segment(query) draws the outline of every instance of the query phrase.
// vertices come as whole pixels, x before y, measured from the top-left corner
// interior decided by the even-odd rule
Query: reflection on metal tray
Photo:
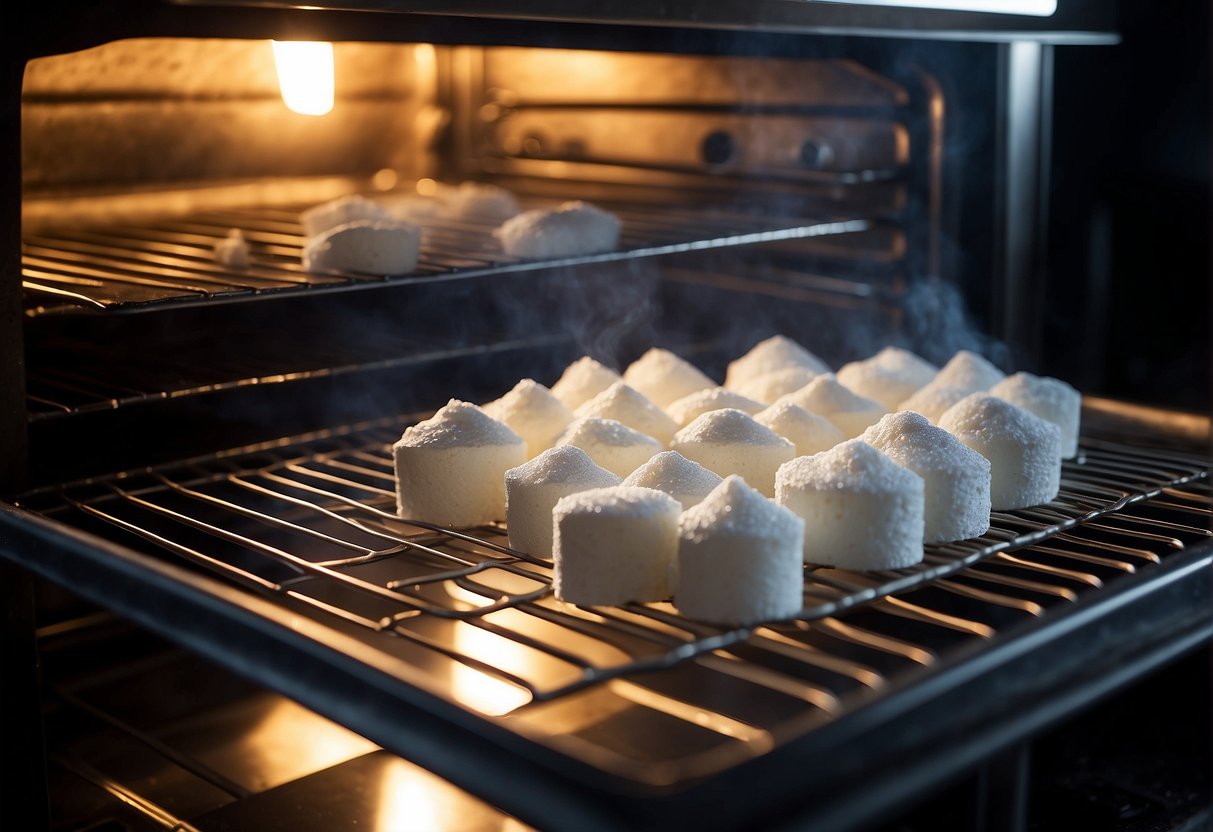
[[[68,309],[136,309],[169,302],[200,302],[257,297],[269,293],[304,289],[316,291],[378,285],[397,280],[444,280],[502,272],[611,261],[707,249],[862,231],[872,224],[866,220],[841,220],[749,213],[735,206],[653,205],[604,201],[599,204],[617,214],[624,224],[618,251],[550,261],[524,261],[506,255],[492,233],[498,223],[472,219],[425,219],[419,265],[411,275],[310,274],[301,269],[301,253],[305,240],[297,218],[306,205],[202,213],[189,218],[152,223],[40,233],[24,240],[23,271],[28,310],[31,314]],[[251,247],[251,266],[231,270],[215,261],[213,247],[234,227],[242,230]],[[524,208],[554,208],[560,201],[530,200]]]

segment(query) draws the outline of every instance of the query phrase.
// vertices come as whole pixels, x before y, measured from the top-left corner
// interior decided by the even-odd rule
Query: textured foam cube
[[[853,438],[880,419],[887,411],[878,403],[858,395],[841,384],[833,374],[824,374],[815,378],[804,387],[779,399],[779,403],[788,402],[795,404],[810,412],[826,418],[840,430],[846,438]]]
[[[680,612],[689,618],[725,625],[745,625],[797,617],[803,606],[804,567],[802,558],[804,525],[800,518],[762,496],[737,476],[729,476],[699,504],[682,515],[679,524],[678,578],[674,601]]]
[[[829,367],[818,357],[791,339],[781,335],[775,335],[757,344],[745,354],[728,365],[725,386],[730,389],[737,389],[738,385],[748,380],[774,371],[796,366],[805,368],[815,373],[829,372]]]
[[[531,379],[523,379],[501,398],[485,404],[482,408],[487,414],[508,426],[524,439],[527,457],[531,459],[552,446],[574,418],[572,412],[544,386]]]
[[[582,491],[619,485],[620,478],[595,464],[582,449],[568,444],[546,450],[522,466],[508,470],[505,475],[506,515],[510,546],[519,551],[548,558],[553,553],[553,509],[560,499]]]
[[[623,481],[623,485],[653,488],[669,494],[678,500],[684,510],[696,505],[722,481],[720,476],[675,451],[665,451],[657,454],[635,470]]]
[[[776,480],[776,501],[805,520],[804,558],[805,562],[861,570],[903,569],[923,560],[924,480],[861,440],[851,439],[812,457],[799,457],[780,468]]]
[[[901,402],[932,381],[939,369],[911,352],[900,348],[886,347],[874,356],[862,361],[850,362],[839,369],[836,375],[839,382],[857,394],[877,402],[890,411],[896,409]]]
[[[394,219],[392,213],[378,204],[362,196],[354,195],[335,199],[302,212],[300,219],[305,234],[309,239],[339,226],[358,221],[390,222]]]
[[[421,233],[419,228],[396,220],[386,221],[362,221],[352,222],[332,228],[308,240],[303,251],[303,268],[310,272],[354,272],[379,275],[397,275],[410,273],[415,269],[418,259]]]
[[[735,474],[743,477],[750,486],[769,496],[774,493],[774,477],[778,467],[795,456],[794,445],[740,410],[724,409],[703,414],[678,432],[669,447],[723,477]]]
[[[614,250],[617,246],[621,229],[621,222],[615,215],[584,202],[566,202],[554,210],[533,210],[524,212],[509,219],[494,232],[508,255],[527,259],[571,257]]]
[[[467,527],[505,519],[505,472],[526,462],[524,441],[507,426],[491,418],[475,405],[452,399],[429,419],[407,428],[393,449],[397,486],[397,510],[400,517],[454,527]]]
[[[694,366],[670,351],[658,348],[651,348],[624,370],[623,381],[638,391],[658,406],[664,408],[685,396],[716,386],[714,382]]]
[[[789,367],[752,378],[736,386],[735,391],[765,404],[770,404],[787,395],[803,388],[821,374],[803,367]]]
[[[1058,426],[1061,432],[1061,454],[1063,459],[1073,458],[1077,454],[1082,395],[1074,387],[1056,378],[1036,376],[1025,372],[1019,372],[1008,377],[990,388],[989,393],[1017,405]]]
[[[1004,378],[1005,374],[983,357],[968,350],[960,350],[940,370],[933,382],[943,387],[958,387],[974,392],[987,390]]]
[[[971,394],[963,387],[953,387],[937,384],[933,381],[919,390],[899,405],[897,409],[901,411],[911,411],[926,417],[932,424],[937,424],[942,414],[962,399]]]
[[[668,406],[666,411],[680,427],[687,425],[698,416],[711,411],[729,408],[739,410],[754,415],[766,406],[762,403],[722,387],[714,387],[702,390],[679,399]]]
[[[503,222],[519,213],[519,205],[514,195],[509,191],[496,185],[472,182],[463,182],[456,188],[450,188],[442,197],[442,215],[460,219],[467,219],[491,222]]]
[[[674,420],[656,405],[633,388],[621,381],[614,384],[577,408],[575,415],[579,418],[599,418],[615,420],[656,439],[664,445],[672,439],[678,428]]]
[[[571,410],[575,410],[584,403],[605,390],[613,384],[621,380],[621,375],[588,356],[583,356],[570,364],[552,387],[551,392]]]
[[[227,236],[214,244],[213,250],[216,261],[231,268],[244,268],[249,265],[250,257],[250,248],[240,229],[234,228],[229,230]]]
[[[1060,451],[1061,434],[1058,427],[1007,401],[985,393],[976,393],[964,398],[941,416],[938,426],[950,432],[966,445],[986,457],[991,465],[991,501],[993,510],[1007,510],[1038,505],[1053,500],[1059,492],[1061,460]]]
[[[966,446],[950,433],[933,425],[924,416],[906,411],[886,415],[862,434],[861,439],[897,463],[922,477],[924,484],[924,540],[928,543],[948,542],[976,537],[988,530],[991,509],[990,490],[990,463],[981,455]]]
[[[621,477],[626,476],[649,460],[654,455],[664,450],[663,445],[655,439],[614,420],[592,417],[575,419],[557,441],[557,445],[573,445],[582,449],[600,466]]]
[[[632,602],[657,601],[671,596],[676,578],[680,505],[672,496],[652,489],[624,485],[581,492],[561,499],[554,508],[554,590],[558,599],[582,605],[616,605]]]
[[[782,401],[769,407],[755,415],[755,420],[794,444],[796,456],[812,455],[831,448],[846,438],[836,426],[824,417],[811,413],[789,401]]]

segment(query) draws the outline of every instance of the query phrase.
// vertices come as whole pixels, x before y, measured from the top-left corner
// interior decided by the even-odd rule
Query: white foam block
[[[573,445],[582,449],[600,466],[621,477],[626,476],[649,460],[654,455],[664,450],[662,443],[615,420],[590,417],[575,419],[557,441],[557,445]]]
[[[822,374],[804,367],[789,367],[764,374],[740,383],[735,387],[736,392],[769,405],[784,396],[801,389]]]
[[[924,484],[924,541],[928,543],[948,542],[976,537],[988,530],[990,523],[990,463],[980,454],[966,446],[950,433],[933,425],[923,416],[907,411],[887,415],[863,433],[861,439],[897,463],[922,477]]]
[[[623,376],[624,381],[658,406],[664,408],[684,397],[716,386],[713,381],[694,366],[670,351],[658,348],[651,348],[625,369]]]
[[[937,383],[933,381],[919,390],[898,405],[897,409],[901,411],[910,411],[920,414],[933,424],[938,424],[939,418],[953,405],[970,394],[968,390],[962,387],[952,387]]]
[[[533,458],[553,445],[574,418],[572,412],[544,386],[531,379],[523,379],[501,398],[485,404],[481,407],[488,415],[507,425],[525,440],[527,458]]]
[[[975,393],[961,400],[941,416],[939,426],[950,432],[966,445],[986,457],[991,465],[991,501],[993,510],[1007,510],[1038,505],[1053,500],[1059,492],[1061,463],[1060,448],[1060,431],[1058,427],[1007,401],[985,393]]]
[[[896,409],[901,402],[932,381],[938,371],[936,367],[909,351],[894,347],[886,347],[874,356],[862,361],[850,362],[839,369],[836,375],[839,382],[854,392],[878,403],[889,410]]]
[[[856,437],[869,426],[877,422],[887,411],[878,403],[858,395],[841,384],[833,374],[827,373],[818,376],[802,388],[779,399],[778,403],[789,402],[829,420],[848,438]]]
[[[684,511],[702,501],[722,480],[720,476],[675,451],[665,451],[655,455],[635,470],[623,481],[623,485],[653,488],[669,494],[679,501]]]
[[[534,210],[521,213],[508,220],[494,232],[509,256],[532,259],[570,257],[615,250],[618,245],[621,223],[615,215],[584,202],[566,202],[554,210]]]
[[[739,410],[725,409],[703,414],[677,433],[670,444],[670,449],[678,452],[723,477],[739,475],[752,487],[768,496],[773,495],[775,473],[779,466],[795,457],[795,449],[792,443],[757,422],[747,414]]]
[[[302,212],[300,219],[306,237],[312,238],[339,226],[358,221],[385,222],[392,222],[394,218],[392,213],[378,204],[357,194],[332,200]]]
[[[728,364],[725,386],[730,389],[737,389],[738,385],[757,377],[778,370],[794,367],[802,367],[816,373],[829,372],[830,368],[818,357],[793,340],[782,335],[776,335],[759,342],[744,355]]]
[[[250,261],[250,248],[240,229],[233,228],[228,233],[226,237],[215,243],[213,251],[216,261],[223,265],[233,268],[244,268],[248,266]]]
[[[519,213],[519,205],[515,196],[504,188],[491,184],[471,182],[464,182],[455,188],[449,188],[443,196],[441,213],[445,216],[463,220],[476,220],[501,223]]]
[[[504,473],[525,462],[525,446],[522,439],[506,426],[490,417],[474,405],[453,399],[431,418],[408,428],[393,448],[397,487],[397,510],[400,517],[454,527],[474,526],[505,519]]]
[[[740,477],[729,476],[700,503],[683,514],[679,523],[678,579],[674,602],[682,614],[690,618],[725,625],[745,625],[797,617],[803,606],[804,571],[802,557],[804,525],[800,518],[748,487]]]
[[[1077,455],[1082,396],[1076,388],[1056,378],[1036,376],[1025,372],[1019,372],[1008,377],[989,389],[990,394],[1008,401],[1058,426],[1061,432],[1061,455],[1064,460]]]
[[[794,403],[785,400],[775,404],[756,414],[755,420],[794,444],[796,456],[812,455],[828,449],[841,442],[846,438],[836,426],[824,417],[809,412]]]
[[[805,520],[803,555],[805,562],[861,570],[901,569],[914,565],[923,559],[924,513],[924,480],[857,438],[843,442],[831,450],[809,457],[800,457],[781,467],[776,478],[776,501]]]
[[[551,392],[564,403],[567,408],[573,410],[622,379],[618,373],[588,356],[583,356],[569,365],[551,388]]]
[[[610,605],[661,600],[672,594],[677,568],[679,503],[669,495],[653,489],[623,486],[581,492],[561,499],[554,508],[554,590],[558,599],[581,605]]]
[[[598,418],[615,420],[656,439],[664,446],[671,440],[678,429],[678,425],[662,409],[621,380],[578,407],[574,414],[579,418]]]
[[[363,221],[349,223],[332,228],[308,240],[303,251],[303,268],[310,272],[354,272],[379,275],[398,275],[410,273],[415,269],[418,259],[421,234],[419,228],[396,220],[386,221]]]
[[[962,350],[957,352],[939,372],[932,381],[942,387],[958,387],[974,392],[987,390],[1004,378],[1005,374],[983,357],[968,350]]]
[[[752,415],[762,410],[766,405],[723,387],[711,387],[681,398],[667,406],[666,411],[680,427],[687,425],[697,417],[711,411],[729,408],[743,411]]]
[[[569,445],[548,449],[524,465],[508,470],[505,475],[506,515],[510,545],[515,550],[542,557],[550,557],[553,551],[553,509],[560,499],[582,491],[619,485],[620,478],[595,464],[582,449]]]

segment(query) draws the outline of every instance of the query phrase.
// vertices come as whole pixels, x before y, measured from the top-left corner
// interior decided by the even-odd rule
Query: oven
[[[1208,83],[1126,106],[1100,77],[1164,85],[1178,63],[1206,52],[1199,26],[1166,55],[1157,19],[1136,4],[1079,3],[901,4],[803,2],[594,4],[147,2],[19,13],[5,73],[3,126],[13,147],[0,182],[4,498],[0,522],[4,607],[0,819],[5,828],[108,829],[1198,829],[1209,823],[1210,519],[1207,310],[1207,159],[1184,169],[1199,141],[1165,132],[1166,162],[1115,153],[1161,140],[1144,113],[1204,99]],[[581,608],[552,598],[550,559],[511,551],[502,525],[453,530],[395,517],[391,443],[451,397],[486,403],[526,376],[548,384],[583,353],[621,368],[652,346],[668,347],[720,381],[729,361],[772,333],[796,338],[834,367],[896,343],[940,364],[959,348],[1071,381],[1085,392],[1081,455],[1064,464],[1059,498],[1036,508],[994,513],[990,532],[974,540],[928,546],[921,566],[884,573],[810,568],[800,617],[749,628],[715,627],[683,618],[669,602]],[[410,212],[423,231],[418,268],[408,275],[309,273],[301,267],[303,209],[354,192]],[[528,209],[585,199],[622,219],[621,243],[611,252],[547,260],[510,258],[493,235],[497,220],[444,214],[433,207],[460,182],[504,186]],[[331,67],[332,100],[290,102],[291,79]],[[1135,236],[1149,231],[1170,277],[1143,288]],[[248,267],[218,263],[213,247],[235,228],[249,241]],[[288,65],[290,42],[332,43]],[[327,84],[308,74],[305,98]]]

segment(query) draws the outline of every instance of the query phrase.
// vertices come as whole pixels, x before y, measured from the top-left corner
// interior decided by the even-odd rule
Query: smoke
[[[946,362],[956,351],[964,349],[982,354],[995,364],[1005,368],[1008,364],[1008,349],[1004,343],[980,331],[973,323],[968,314],[963,297],[955,284],[934,277],[922,278],[910,286],[902,299],[904,345],[930,361],[939,364]]]

